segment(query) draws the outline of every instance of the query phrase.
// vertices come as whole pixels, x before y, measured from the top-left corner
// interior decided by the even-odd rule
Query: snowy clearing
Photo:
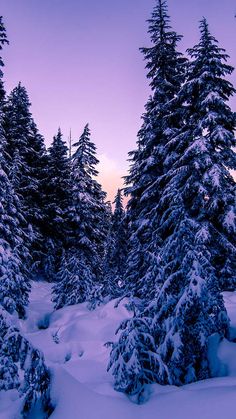
[[[51,419],[180,419],[235,419],[236,375],[236,359],[235,354],[236,344],[222,341],[218,356],[226,366],[229,376],[207,380],[182,387],[152,385],[150,399],[145,405],[138,405],[131,403],[125,395],[114,391],[112,377],[106,370],[109,355],[109,351],[104,344],[115,339],[115,331],[122,320],[130,316],[124,306],[125,300],[118,308],[114,308],[114,301],[98,308],[94,311],[89,311],[85,304],[68,307],[55,311],[51,302],[51,285],[44,282],[33,283],[27,320],[20,322],[21,331],[34,346],[42,350],[47,364],[52,372],[52,397],[56,406]],[[13,419],[19,417],[20,404],[15,391],[6,393],[2,392],[0,402],[0,419]],[[236,325],[236,293],[227,292],[224,296],[226,305],[234,328]],[[39,419],[40,415],[34,413],[30,419]]]

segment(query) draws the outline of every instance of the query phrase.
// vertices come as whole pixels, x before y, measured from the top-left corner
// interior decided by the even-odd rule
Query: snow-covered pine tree
[[[9,158],[10,171],[14,179],[13,169],[11,167],[17,154],[20,161],[18,165],[18,181],[16,185],[13,185],[17,193],[22,196],[27,218],[32,224],[42,217],[39,203],[41,199],[39,188],[40,188],[40,181],[45,177],[45,154],[46,152],[42,136],[38,132],[37,128],[32,118],[29,99],[26,89],[19,83],[17,87],[13,89],[8,98],[4,110],[4,128],[7,141],[6,148],[6,152]]]
[[[88,300],[88,296],[91,294],[91,290],[93,289],[96,278],[92,273],[90,266],[86,263],[84,254],[78,252],[73,249],[66,252],[61,261],[61,266],[57,274],[56,279],[57,283],[54,287],[54,295],[53,302],[55,302],[55,308],[59,309],[67,305],[72,305],[84,302],[84,301]]]
[[[103,274],[102,269],[104,260],[105,248],[105,241],[108,231],[107,222],[107,209],[104,201],[106,195],[95,178],[98,173],[96,169],[98,162],[96,155],[96,148],[90,137],[90,131],[87,124],[78,142],[74,145],[77,149],[72,158],[71,189],[71,204],[67,214],[70,221],[70,233],[68,236],[68,247],[58,275],[62,280],[54,289],[54,295],[53,299],[57,307],[64,305],[69,305],[78,303],[84,301],[89,301],[92,306],[96,305],[100,300],[103,280]]]
[[[139,404],[140,404],[146,401],[148,397],[147,385],[156,381],[156,371],[160,361],[156,353],[155,341],[152,335],[151,330],[150,318],[143,318],[135,316],[131,319],[123,321],[116,332],[117,335],[119,333],[119,342],[113,345],[108,368],[115,377],[115,389],[118,391],[125,392],[127,395],[132,396],[132,400]]]
[[[122,191],[118,189],[114,202],[115,207],[114,212],[111,217],[111,225],[106,247],[105,266],[104,272],[105,274],[105,282],[104,286],[105,288],[104,293],[110,296],[110,298],[115,298],[120,296],[123,294],[124,290],[125,279],[124,276],[126,268],[126,264],[128,253],[127,245],[128,241],[127,228],[127,223],[125,217],[125,211],[123,205],[123,200]]]
[[[17,87],[11,92],[4,107],[4,116],[3,123],[6,139],[6,146],[5,151],[7,163],[7,173],[12,184],[21,201],[24,211],[25,218],[32,226],[35,237],[34,242],[31,247],[31,252],[34,262],[39,262],[40,258],[40,240],[42,243],[42,220],[43,216],[42,211],[42,187],[45,176],[46,162],[46,151],[43,139],[39,133],[30,113],[30,103],[26,89],[19,83]]]
[[[31,345],[20,333],[18,329],[14,324],[15,320],[0,306],[0,390],[8,391],[14,389],[18,390],[19,394],[19,398],[22,398],[22,417],[29,417],[29,414],[36,408],[41,410],[43,417],[47,418],[53,409],[50,398],[50,373],[45,365],[43,356],[38,350],[34,349]]]
[[[2,124],[3,118],[4,93],[2,77],[0,77],[1,92],[0,105],[0,303],[5,309],[11,313],[17,311],[22,318],[25,313],[25,307],[28,301],[29,285],[28,268],[30,259],[27,244],[29,244],[31,234],[23,217],[21,204],[11,185],[8,177],[5,171],[6,166],[5,153],[6,141]],[[0,20],[0,44],[2,50],[2,46],[6,41],[5,32],[2,20]],[[0,57],[0,66],[4,65]],[[0,76],[3,76],[1,71]]]
[[[22,214],[22,210],[20,202],[13,190],[9,180],[3,168],[5,165],[4,156],[0,147],[0,304],[11,313],[16,310],[23,318],[25,311],[25,307],[28,301],[29,285],[29,277],[27,269],[30,259],[27,245],[30,239],[30,231],[27,230],[27,226]],[[0,140],[2,140],[2,129],[0,120]]]
[[[43,259],[43,270],[46,277],[49,281],[53,280],[60,264],[60,259],[66,244],[67,232],[68,228],[67,215],[69,203],[70,191],[70,164],[68,156],[68,149],[66,143],[63,138],[60,127],[57,134],[58,135],[54,136],[52,144],[48,150],[47,174],[45,182],[44,193],[44,236],[47,237],[45,249],[45,255]]]
[[[187,146],[185,140],[181,141],[186,149],[185,154],[191,152],[198,168],[195,181],[193,172],[191,179],[191,192],[196,215],[201,216],[208,238],[212,264],[216,270],[221,289],[236,289],[236,185],[230,170],[236,170],[235,135],[236,121],[235,114],[231,109],[228,102],[230,97],[234,95],[236,91],[232,85],[225,77],[233,72],[233,67],[227,64],[228,56],[223,48],[219,48],[217,40],[211,34],[205,18],[200,23],[201,37],[200,43],[188,51],[192,61],[188,67],[187,81],[180,94],[182,100],[186,105],[186,127],[182,135],[184,138],[189,137],[190,141]]]
[[[158,260],[155,255],[157,239],[153,249],[153,230],[154,226],[153,217],[155,213],[157,203],[161,194],[161,184],[156,185],[157,180],[161,178],[165,170],[165,146],[171,133],[181,124],[181,108],[173,104],[184,78],[186,60],[176,48],[181,37],[171,30],[166,1],[158,0],[149,23],[149,32],[151,37],[152,47],[141,49],[147,62],[148,76],[153,93],[146,105],[146,111],[143,117],[143,125],[138,134],[137,150],[130,153],[131,166],[129,175],[126,179],[126,192],[130,197],[127,209],[127,214],[129,225],[130,246],[127,271],[126,276],[128,289],[136,296],[143,298],[152,297],[155,292],[155,288],[158,275]]]
[[[11,184],[5,170],[9,167],[6,163],[6,140],[3,125],[3,109],[5,94],[2,78],[3,74],[1,70],[3,62],[0,56],[0,390],[18,389],[19,395],[22,399],[22,417],[28,417],[36,405],[45,413],[44,418],[48,417],[52,410],[50,398],[50,374],[44,363],[43,358],[39,351],[35,350],[26,339],[22,336],[14,325],[17,317],[9,315],[16,312],[22,318],[25,314],[25,307],[28,302],[29,285],[27,267],[29,263],[29,255],[27,245],[30,240],[31,233],[22,215],[22,209],[20,201]],[[0,16],[0,52],[3,44],[7,42],[4,25]]]
[[[220,367],[217,363],[217,344],[228,332],[228,319],[220,291],[221,279],[233,285],[235,279],[233,267],[235,263],[235,183],[228,170],[235,168],[235,155],[232,148],[236,144],[233,133],[235,126],[235,118],[227,103],[234,91],[233,87],[224,77],[233,71],[226,63],[227,56],[209,32],[207,23],[204,18],[201,24],[201,39],[199,44],[189,51],[192,61],[188,66],[186,83],[181,88],[175,103],[183,105],[182,126],[171,132],[165,147],[164,161],[165,171],[156,184],[162,187],[160,198],[157,202],[153,237],[156,241],[157,256],[159,263],[159,278],[161,289],[157,292],[156,297],[138,318],[149,318],[151,335],[155,338],[155,351],[159,359],[155,373],[157,383],[180,385],[220,374]],[[119,368],[123,366],[124,354],[121,360],[113,355],[113,369],[117,387]],[[112,352],[121,346],[122,336]],[[141,357],[137,354],[137,363]]]
[[[47,237],[47,233],[44,228],[44,201],[45,187],[47,179],[48,159],[43,137],[39,132],[35,123],[32,119],[31,126],[31,132],[28,139],[29,152],[27,154],[27,163],[30,175],[28,193],[25,200],[27,207],[27,220],[31,223],[35,237],[33,245],[31,248],[31,252],[35,265],[35,270],[36,272],[42,260],[42,256],[45,251],[45,240]]]
[[[218,366],[214,366],[212,360],[216,360],[217,344],[211,345],[213,338],[218,343],[228,332],[228,318],[219,289],[225,278],[231,285],[235,283],[235,264],[236,258],[235,235],[235,183],[228,170],[236,167],[235,153],[232,148],[235,144],[234,134],[235,117],[227,103],[229,98],[234,92],[233,86],[224,78],[233,71],[226,63],[227,56],[210,33],[206,20],[200,22],[201,38],[199,44],[188,51],[192,59],[188,67],[186,81],[179,94],[184,110],[184,126],[170,140],[166,147],[170,157],[167,164],[167,171],[162,181],[164,185],[161,198],[158,204],[158,213],[162,215],[155,235],[161,238],[161,246],[158,250],[161,281],[163,285],[149,311],[154,323],[154,330],[161,325],[161,332],[156,337],[157,352],[166,366],[169,375],[159,373],[158,382],[180,385],[216,375]]]

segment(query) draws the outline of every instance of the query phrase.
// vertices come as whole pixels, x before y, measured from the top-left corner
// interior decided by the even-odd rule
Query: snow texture
[[[148,419],[207,419],[235,419],[236,366],[235,355],[236,344],[225,340],[220,345],[218,356],[227,372],[227,377],[210,379],[181,387],[153,385],[149,388],[150,398],[148,403],[140,405],[131,403],[125,395],[114,390],[112,375],[106,371],[110,349],[103,345],[107,342],[116,340],[114,333],[121,322],[132,315],[125,309],[126,299],[115,308],[115,299],[91,312],[87,308],[85,303],[53,311],[53,306],[51,302],[51,289],[52,285],[44,282],[34,282],[32,286],[27,320],[20,320],[19,325],[22,334],[36,347],[44,352],[46,362],[53,374],[52,389],[52,397],[56,407],[51,416],[52,419]],[[15,390],[0,393],[0,419],[12,419],[18,417],[22,405]],[[226,292],[224,296],[225,302],[231,321],[232,334],[236,328],[236,293]],[[40,412],[33,412],[31,419],[42,419]]]

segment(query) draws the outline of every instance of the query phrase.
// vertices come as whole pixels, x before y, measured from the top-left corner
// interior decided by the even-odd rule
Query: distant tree
[[[0,51],[2,50],[4,45],[9,43],[8,38],[7,40],[6,30],[3,23],[2,16],[0,16]],[[0,57],[0,102],[2,103],[5,97],[5,91],[3,81],[3,73],[2,68],[4,67],[4,63],[2,59],[2,57]]]
[[[53,301],[57,310],[67,305],[72,305],[76,304],[81,303],[88,300],[95,283],[96,278],[92,273],[90,268],[84,260],[86,255],[71,250],[64,255],[62,259],[61,266],[58,272],[56,277],[57,283],[54,287],[54,294]]]
[[[68,247],[62,265],[58,274],[60,278],[65,278],[54,289],[54,300],[57,306],[62,306],[58,301],[63,301],[64,305],[74,304],[84,301],[93,301],[92,306],[101,299],[100,293],[104,279],[102,270],[105,251],[105,240],[107,232],[107,209],[104,201],[106,195],[102,190],[100,185],[95,178],[98,173],[96,169],[98,162],[96,155],[96,148],[90,137],[90,131],[87,124],[78,142],[74,145],[77,149],[72,158],[71,187],[71,204],[68,211],[68,217],[70,225],[70,232],[68,235]]]
[[[111,226],[108,238],[106,254],[105,261],[105,288],[104,292],[110,296],[111,298],[115,298],[121,295],[124,291],[125,278],[124,278],[128,253],[127,249],[128,245],[127,225],[125,217],[125,211],[123,205],[123,199],[122,192],[119,188],[114,201],[115,207],[114,212],[111,218]]]
[[[70,164],[68,156],[68,149],[64,140],[60,128],[57,134],[53,139],[52,145],[48,150],[47,175],[46,175],[44,191],[44,236],[46,237],[45,256],[43,259],[43,270],[45,275],[48,280],[53,281],[58,270],[61,256],[66,244],[68,224],[67,219],[67,215],[70,197]]]

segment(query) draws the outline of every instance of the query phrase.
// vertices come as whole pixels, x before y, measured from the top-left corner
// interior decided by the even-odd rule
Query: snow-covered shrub
[[[7,391],[13,389],[17,389],[22,400],[22,416],[26,417],[31,410],[35,408],[36,404],[40,406],[45,418],[53,410],[50,398],[50,374],[44,362],[43,356],[38,350],[34,349],[30,343],[22,336],[15,325],[16,319],[12,317],[2,308],[0,308],[0,390]]]

